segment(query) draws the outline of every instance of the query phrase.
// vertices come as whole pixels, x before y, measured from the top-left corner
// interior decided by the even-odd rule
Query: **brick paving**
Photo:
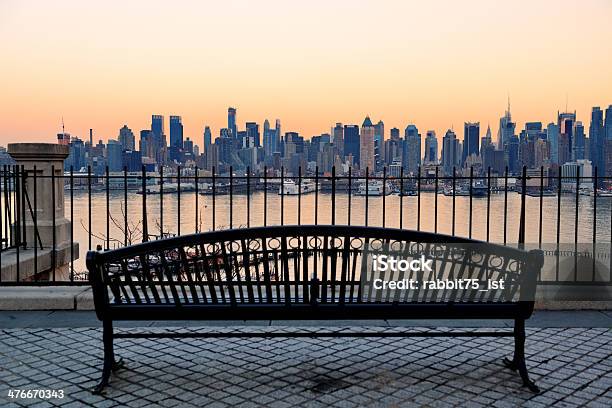
[[[123,406],[240,407],[306,407],[493,406],[498,407],[587,406],[608,408],[612,406],[612,330],[608,328],[528,328],[527,361],[531,376],[543,391],[537,396],[521,386],[519,375],[501,366],[501,359],[512,354],[514,341],[510,338],[289,338],[133,339],[116,339],[116,354],[125,359],[127,367],[114,374],[104,396],[94,396],[89,391],[98,380],[102,363],[101,329],[97,328],[49,328],[43,329],[0,329],[0,407],[31,406],[35,407],[92,405],[98,407]],[[8,389],[52,389],[65,391],[64,399],[8,399]],[[296,327],[271,327],[197,328],[189,327],[178,331],[295,331]],[[303,330],[335,330],[329,327],[316,328],[308,327]],[[168,330],[163,328],[146,328],[154,332]],[[373,330],[394,330],[388,326]],[[357,327],[361,331],[371,328]]]

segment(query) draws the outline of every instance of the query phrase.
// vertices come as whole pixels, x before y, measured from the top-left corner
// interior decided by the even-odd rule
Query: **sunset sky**
[[[135,133],[150,126],[151,114],[182,115],[186,135],[201,145],[203,125],[210,125],[215,137],[226,124],[228,105],[237,107],[240,129],[246,121],[282,120],[283,131],[294,130],[307,137],[329,131],[335,122],[361,123],[367,113],[374,121],[383,120],[387,129],[415,123],[422,134],[433,128],[440,138],[452,125],[462,138],[464,121],[481,121],[482,134],[490,122],[494,137],[509,93],[518,130],[528,120],[554,121],[558,109],[564,110],[567,95],[570,107],[588,127],[591,107],[612,105],[612,0],[561,1],[383,1],[334,0],[298,1],[107,1],[103,2],[0,0],[0,146],[13,141],[55,141],[63,116],[67,132],[85,138],[92,127],[97,139],[117,138],[119,128],[126,123]]]

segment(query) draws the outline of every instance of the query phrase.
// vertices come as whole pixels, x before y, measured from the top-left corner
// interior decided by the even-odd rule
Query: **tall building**
[[[491,130],[490,128],[490,124],[489,126],[488,124],[487,129],[485,136],[481,139],[481,143],[480,152],[481,156],[484,155],[484,151],[486,147],[493,143],[492,138]]]
[[[574,125],[573,133],[573,137],[572,156],[573,161],[581,160],[585,159],[585,136],[584,127],[581,121],[576,121]]]
[[[500,118],[500,122],[498,134],[498,148],[503,150],[505,145],[510,138],[515,135],[515,128],[516,124],[512,120],[510,109],[510,103],[508,99],[508,107],[504,115]]]
[[[553,164],[559,164],[559,127],[553,123],[549,123],[547,126],[547,139],[550,144],[550,162]]]
[[[164,133],[164,119],[163,115],[152,115],[151,130],[151,132],[158,136],[159,138],[163,137]]]
[[[390,131],[390,139],[400,141],[400,131],[399,129],[394,127]]]
[[[211,146],[212,141],[212,137],[210,128],[209,126],[205,126],[203,134],[203,152],[204,154],[208,154],[209,146]]]
[[[421,137],[416,126],[410,123],[405,129],[403,151],[402,167],[409,173],[416,174],[421,163]]]
[[[182,149],[184,144],[183,135],[183,129],[182,120],[181,116],[170,116],[170,146]]]
[[[425,143],[425,150],[423,162],[425,165],[432,164],[438,164],[438,144],[436,135],[434,130],[428,130],[426,134]]]
[[[465,164],[467,157],[473,154],[477,156],[479,155],[480,133],[480,126],[479,122],[472,123],[470,122],[464,122],[464,136],[462,156],[462,164]]]
[[[598,168],[598,171],[604,170],[605,165],[603,160],[604,156],[605,134],[604,128],[603,113],[600,107],[592,107],[591,120],[589,128],[589,138],[590,148],[589,157],[594,168]]]
[[[383,166],[385,157],[384,156],[384,148],[383,144],[384,140],[384,122],[380,119],[379,122],[374,125],[375,132],[374,136],[375,146],[375,161],[377,169]]]
[[[351,156],[354,164],[359,165],[360,163],[360,138],[359,129],[358,125],[344,125],[344,156],[347,157]]]
[[[272,157],[273,153],[280,151],[279,145],[279,141],[277,129],[272,129],[269,127],[269,123],[266,118],[266,120],[264,123],[263,145],[265,157]]]
[[[443,138],[442,147],[442,162],[443,170],[446,175],[453,175],[453,168],[459,166],[461,156],[459,140],[457,138],[453,130],[449,129]]]
[[[123,166],[123,147],[119,141],[113,140],[109,140],[107,144],[107,161],[108,167],[110,172],[117,172],[122,170]]]
[[[231,137],[235,138],[237,137],[236,116],[236,109],[232,107],[228,107],[228,124],[227,128],[229,129],[231,133]]]
[[[124,150],[131,151],[135,151],[135,137],[131,129],[124,125],[119,131],[118,141],[122,145]]]
[[[260,147],[260,140],[259,125],[254,122],[246,122],[246,142],[242,146],[248,148],[253,147]]]
[[[574,125],[576,121],[576,112],[564,112],[562,113],[558,112],[558,116],[557,125],[559,129],[559,133],[558,154],[559,164],[563,164],[571,160],[573,149],[573,141]]]
[[[359,157],[360,169],[364,171],[367,169],[370,173],[374,173],[376,169],[375,154],[375,129],[369,117],[367,115],[362,125],[359,141],[360,152]]]
[[[344,129],[342,123],[336,123],[335,127],[333,128],[332,129],[332,143],[336,146],[338,154],[342,157],[344,156]]]

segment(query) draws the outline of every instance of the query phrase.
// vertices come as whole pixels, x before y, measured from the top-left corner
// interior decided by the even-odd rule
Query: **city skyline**
[[[606,107],[612,93],[612,54],[605,52],[612,30],[606,20],[612,10],[611,2],[596,0],[585,2],[511,2],[501,14],[494,3],[482,1],[417,4],[390,2],[383,9],[375,2],[313,2],[307,6],[273,1],[253,3],[235,1],[228,4],[179,4],[170,9],[154,2],[125,4],[85,5],[73,2],[37,3],[2,1],[0,7],[0,50],[6,58],[0,69],[3,96],[0,100],[0,141],[52,141],[64,118],[68,132],[86,139],[89,128],[94,128],[97,139],[117,138],[117,124],[126,124],[133,129],[147,129],[151,111],[183,116],[184,135],[197,141],[207,123],[215,136],[227,121],[221,107],[238,105],[240,122],[282,119],[285,128],[297,130],[306,138],[328,131],[335,122],[360,123],[363,117],[382,118],[388,129],[416,122],[420,129],[435,130],[439,141],[449,127],[458,132],[467,120],[495,127],[509,94],[512,101],[513,117],[519,129],[529,120],[554,121],[557,111],[574,110],[586,122],[592,106]],[[69,22],[70,30],[57,30],[58,21]]]

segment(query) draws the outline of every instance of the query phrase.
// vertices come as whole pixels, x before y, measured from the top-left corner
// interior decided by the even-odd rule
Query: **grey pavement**
[[[102,361],[101,331],[94,315],[88,312],[0,312],[0,406],[187,406],[210,407],[251,406],[281,407],[298,406],[314,407],[483,406],[508,407],[575,406],[612,407],[612,331],[609,313],[586,312],[539,312],[528,322],[527,361],[531,376],[543,391],[536,396],[521,386],[519,375],[501,366],[501,359],[512,354],[513,340],[509,338],[297,338],[116,339],[116,354],[125,359],[127,367],[114,375],[104,396],[92,396],[89,391],[99,378]],[[256,331],[289,333],[296,330],[325,331],[355,325],[355,322],[292,322],[261,322],[250,324],[222,322],[130,322],[119,327],[118,332],[211,331]],[[8,389],[38,389],[63,390],[63,399],[8,399]],[[351,330],[399,330],[432,330],[432,326],[417,328],[401,327],[413,322],[366,321]],[[508,321],[487,325],[495,330],[505,330]],[[438,326],[436,330],[453,331],[459,328]],[[482,330],[481,325],[473,325],[471,330]],[[593,327],[573,327],[591,323]]]

